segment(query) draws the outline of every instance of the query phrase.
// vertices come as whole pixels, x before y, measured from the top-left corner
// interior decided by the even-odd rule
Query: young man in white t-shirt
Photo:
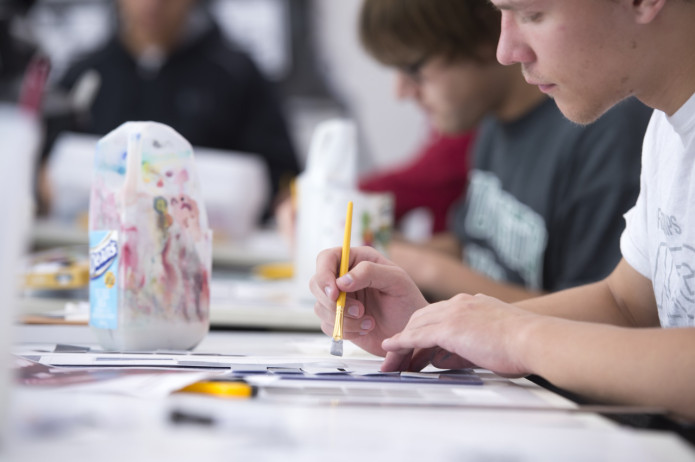
[[[655,109],[644,143],[640,197],[627,216],[627,227],[620,242],[623,258],[610,276],[600,282],[511,305],[483,295],[461,295],[430,306],[403,270],[368,248],[353,249],[349,274],[337,280],[335,274],[341,250],[335,249],[321,253],[311,287],[317,298],[316,312],[326,333],[331,334],[338,290],[349,292],[346,306],[353,308],[344,325],[345,336],[372,353],[386,355],[382,370],[419,369],[430,363],[440,367],[480,366],[507,375],[538,374],[559,387],[602,401],[658,406],[695,421],[695,206],[695,162],[695,0],[491,0],[502,12],[502,32],[496,57],[504,64],[521,63],[526,80],[554,98],[564,115],[577,122],[588,123],[631,94]]]

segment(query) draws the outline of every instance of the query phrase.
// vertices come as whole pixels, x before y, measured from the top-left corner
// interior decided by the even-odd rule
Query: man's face
[[[168,45],[179,36],[189,11],[196,0],[119,0],[119,5],[122,23],[127,33],[132,34],[154,46]]]
[[[558,106],[566,117],[580,123],[590,123],[619,101],[634,93],[636,83],[630,74],[630,67],[641,51],[637,44],[634,27],[628,9],[628,2],[604,0],[491,0],[502,12],[502,31],[497,52],[498,60],[503,64],[521,63],[524,76],[529,84],[539,85],[540,90],[554,98]]]
[[[426,114],[433,128],[443,134],[457,134],[474,128],[483,117],[493,112],[501,105],[504,98],[506,83],[510,74],[509,70],[500,65],[492,58],[483,63],[469,59],[450,62],[441,58],[434,58],[423,61],[421,66],[407,71],[399,70],[397,80],[397,92],[399,97],[414,100]]]

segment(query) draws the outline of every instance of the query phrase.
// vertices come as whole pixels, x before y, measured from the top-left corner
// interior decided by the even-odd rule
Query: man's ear
[[[635,14],[635,19],[638,24],[647,24],[652,22],[659,14],[668,0],[632,0],[632,7]]]

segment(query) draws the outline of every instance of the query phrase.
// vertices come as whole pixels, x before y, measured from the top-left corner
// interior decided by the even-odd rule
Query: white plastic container
[[[295,259],[295,292],[298,299],[313,300],[308,284],[315,271],[316,258],[319,252],[325,249],[342,245],[347,204],[351,200],[354,205],[351,235],[351,246],[370,245],[383,252],[390,239],[394,220],[394,196],[390,193],[367,193],[358,191],[356,169],[357,163],[356,128],[350,120],[337,119],[324,122],[318,126],[312,140],[305,171],[299,176],[297,184],[298,199]]]
[[[183,350],[192,348],[201,341],[209,330],[209,283],[211,275],[212,234],[209,229],[191,145],[170,127],[152,122],[128,122],[98,141],[90,202],[90,323],[104,349],[124,351]]]

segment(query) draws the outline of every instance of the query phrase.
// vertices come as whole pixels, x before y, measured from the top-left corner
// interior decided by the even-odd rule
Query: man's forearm
[[[510,303],[542,295],[542,292],[530,290],[520,285],[496,281],[475,271],[466,265],[456,261],[451,262],[443,261],[438,266],[437,276],[431,279],[431,287],[424,286],[423,290],[429,291],[441,299],[448,299],[460,293],[476,294],[482,293]]]
[[[659,327],[658,312],[650,281],[638,273],[622,259],[610,276],[601,281],[516,303],[515,305],[533,312],[573,320],[606,324],[625,327]]]
[[[517,306],[535,313],[567,319],[581,321],[615,325],[629,327],[630,323],[624,318],[617,306],[616,302],[605,280],[595,283],[561,291],[535,298],[514,303]]]
[[[658,328],[627,328],[546,317],[540,317],[520,334],[515,347],[528,371],[543,377],[555,385],[597,401],[661,407],[695,421],[695,394],[693,390],[695,379],[695,328],[662,329]]]

